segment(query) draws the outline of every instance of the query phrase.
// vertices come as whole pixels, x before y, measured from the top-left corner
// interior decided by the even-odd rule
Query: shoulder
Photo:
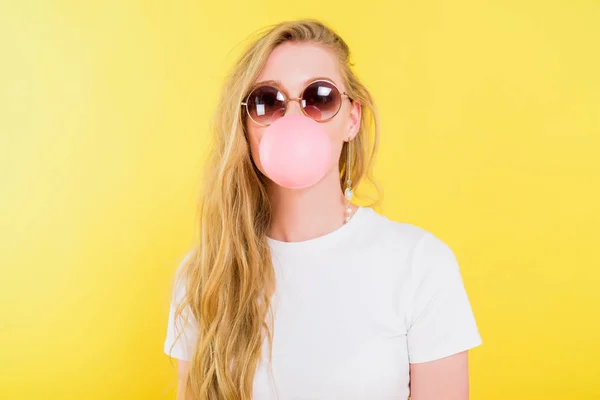
[[[371,208],[365,208],[365,218],[368,222],[368,229],[371,235],[380,243],[384,243],[396,248],[401,248],[404,250],[412,250],[422,245],[427,236],[432,236],[439,241],[430,231],[420,226],[406,222],[395,220],[380,213]]]
[[[167,332],[164,344],[164,352],[174,358],[187,361],[191,360],[197,339],[198,324],[188,304],[183,304],[188,301],[186,294],[188,271],[187,267],[193,263],[195,259],[196,251],[192,250],[186,253],[179,260],[172,289],[172,296],[169,314]]]
[[[458,268],[457,260],[454,252],[448,244],[432,231],[411,223],[397,221],[385,216],[370,208],[365,210],[369,221],[369,229],[373,243],[377,243],[380,249],[393,252],[396,258],[400,257],[406,269],[416,276],[425,276],[435,270],[439,270],[451,273]]]
[[[196,249],[192,248],[183,254],[178,261],[173,281],[172,288],[173,297],[172,299],[174,304],[179,304],[184,301],[188,279],[188,268],[195,259],[197,253]]]

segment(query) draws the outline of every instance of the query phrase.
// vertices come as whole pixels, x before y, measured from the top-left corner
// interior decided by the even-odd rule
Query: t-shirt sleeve
[[[410,363],[418,363],[431,361],[453,355],[480,345],[482,342],[463,282],[457,260],[450,247],[430,232],[426,232],[415,246],[411,266],[411,287],[409,325],[407,336]]]
[[[181,273],[182,268],[189,260],[192,256],[193,252],[189,252],[184,258],[178,268],[172,292],[169,313],[166,336],[164,343],[164,352],[168,355],[179,360],[190,361],[192,358],[198,335],[198,325],[188,305],[184,308],[181,315],[177,318],[175,316],[177,307],[185,299],[186,283],[185,278]]]

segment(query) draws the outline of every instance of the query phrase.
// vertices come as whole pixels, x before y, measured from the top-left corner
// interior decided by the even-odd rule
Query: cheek
[[[332,153],[331,157],[332,167],[338,168],[340,156],[344,141],[344,137],[343,124],[339,121],[331,121],[325,128],[331,142],[331,147]]]

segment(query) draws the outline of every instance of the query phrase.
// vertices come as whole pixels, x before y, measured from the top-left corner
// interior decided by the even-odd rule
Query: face
[[[340,75],[338,62],[335,56],[325,49],[314,44],[304,43],[285,42],[273,50],[255,83],[259,84],[265,81],[279,81],[277,87],[285,94],[286,98],[300,98],[307,84],[315,78],[326,78],[337,86],[340,93],[347,92]],[[330,139],[332,152],[331,156],[332,164],[329,168],[337,174],[340,154],[344,141],[352,140],[357,133],[360,123],[360,104],[356,101],[351,103],[347,96],[341,96],[341,110],[331,119],[320,123]],[[266,175],[259,157],[259,146],[266,127],[256,124],[251,118],[246,118],[246,128],[254,162],[260,171]],[[298,101],[289,101],[287,107],[285,115],[294,115],[305,116]]]

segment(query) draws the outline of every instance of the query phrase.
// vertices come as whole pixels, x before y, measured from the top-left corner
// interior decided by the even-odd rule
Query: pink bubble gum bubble
[[[281,186],[292,189],[302,189],[315,184],[326,174],[330,166],[331,152],[331,144],[328,136],[321,124],[305,116],[289,115],[276,120],[266,129],[259,146],[259,157],[266,174],[271,180]]]

